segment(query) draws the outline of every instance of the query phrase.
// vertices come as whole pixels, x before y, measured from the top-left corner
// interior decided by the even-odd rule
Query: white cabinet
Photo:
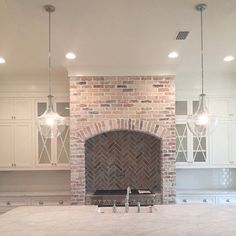
[[[60,136],[56,139],[50,139],[43,137],[37,129],[36,146],[36,161],[37,167],[43,168],[58,169],[58,168],[67,169],[69,168],[69,123],[68,121],[68,125]],[[69,120],[69,103],[62,101],[56,101],[54,106],[58,114],[64,117]],[[37,116],[42,115],[46,109],[47,105],[46,101],[38,101],[36,104],[37,112],[36,110]]]
[[[19,124],[15,124],[14,127],[14,163],[16,167],[32,167],[34,155],[33,156],[32,130],[32,125],[29,123],[21,123]]]
[[[0,99],[0,120],[3,121],[27,121],[32,120],[33,116],[32,101],[31,99]]]
[[[216,202],[216,200],[214,196],[204,195],[184,195],[182,196],[177,196],[176,200],[177,204],[215,204]]]
[[[189,167],[200,166],[208,164],[207,151],[207,137],[197,137],[193,135],[190,131],[187,126],[187,116],[196,112],[198,105],[198,101],[192,100],[184,100],[176,101],[176,159],[177,167]]]
[[[220,120],[229,120],[236,119],[236,99],[228,98],[212,98],[210,101],[209,105],[209,110],[212,115],[219,117]]]
[[[236,165],[236,122],[234,121],[235,122],[230,122],[229,125],[229,131],[228,129],[229,133],[229,163],[232,164]]]
[[[212,164],[215,165],[219,165],[223,166],[226,165],[230,165],[230,167],[236,167],[236,121],[220,121],[214,132],[211,136],[210,148]]]
[[[0,167],[11,167],[15,168],[28,167],[32,167],[33,162],[32,139],[32,127],[31,123],[20,123],[22,124],[14,123],[0,123],[0,134],[1,132],[0,139]]]
[[[228,155],[229,157],[228,136],[228,125],[227,121],[223,122],[219,122],[215,130],[211,135],[210,140],[210,147],[211,159],[212,163],[216,165],[220,165],[229,164]]]
[[[0,162],[0,166],[3,167],[10,167],[14,163],[13,150],[13,144],[14,136],[13,138],[14,130],[13,132],[14,127],[12,124],[8,124],[0,123]]]
[[[236,195],[235,191],[230,192],[218,191],[194,191],[194,190],[190,193],[188,190],[185,194],[184,192],[177,194],[176,200],[177,204],[208,204],[227,205],[236,205]]]

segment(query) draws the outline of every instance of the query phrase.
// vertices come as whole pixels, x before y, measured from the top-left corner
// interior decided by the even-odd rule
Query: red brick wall
[[[71,191],[73,204],[85,204],[85,141],[89,138],[103,132],[114,130],[135,130],[154,135],[162,140],[161,172],[162,178],[162,196],[164,204],[174,203],[176,194],[175,189],[176,182],[175,161],[175,89],[174,78],[170,76],[133,76],[129,77],[125,76],[119,77],[74,77],[70,78],[70,104],[71,108],[70,112],[71,118],[70,156],[71,166]]]

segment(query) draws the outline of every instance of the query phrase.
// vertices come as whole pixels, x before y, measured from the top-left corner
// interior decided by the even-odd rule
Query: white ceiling
[[[114,74],[156,74],[195,73],[200,71],[200,13],[195,10],[194,6],[200,2],[196,0],[49,0],[0,0],[0,55],[6,59],[7,63],[0,66],[0,77],[7,77],[36,75],[46,75],[47,69],[48,17],[42,6],[48,3],[56,5],[56,12],[52,15],[53,65],[55,74],[60,77],[67,77],[67,72],[72,75],[80,75],[95,74],[99,75]],[[204,0],[208,7],[204,13],[205,29],[205,66],[207,72],[236,74],[236,61],[227,64],[223,62],[223,56],[230,54],[236,56],[236,0]],[[175,35],[180,30],[189,30],[190,33],[186,41],[175,41]],[[77,58],[74,62],[65,60],[64,55],[68,51],[73,51],[77,54]],[[174,50],[178,51],[180,56],[175,61],[167,58],[168,53]]]

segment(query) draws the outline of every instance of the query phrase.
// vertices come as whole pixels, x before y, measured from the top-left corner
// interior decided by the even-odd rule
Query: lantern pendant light
[[[206,95],[204,92],[204,61],[203,40],[203,12],[206,8],[208,6],[205,4],[199,4],[195,7],[197,11],[200,11],[201,21],[201,73],[202,85],[202,89],[201,93],[199,97],[199,104],[196,112],[192,115],[188,117],[187,124],[190,131],[196,136],[205,136],[213,131],[216,126],[218,122],[218,118],[210,115],[207,107],[206,100]]]
[[[53,104],[53,97],[51,93],[51,69],[52,71],[51,64],[51,13],[55,12],[55,7],[51,5],[45,5],[44,8],[49,15],[49,41],[48,66],[48,71],[49,89],[48,102],[46,111],[40,116],[38,118],[38,126],[39,130],[43,137],[48,138],[57,138],[64,130],[66,125],[66,121],[64,117],[62,117],[57,113],[54,111]]]

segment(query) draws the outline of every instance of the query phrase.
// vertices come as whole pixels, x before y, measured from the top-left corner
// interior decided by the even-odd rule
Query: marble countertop
[[[141,236],[145,235],[152,236],[220,236],[236,236],[236,207],[205,205],[160,205],[153,208],[153,213],[125,213],[121,214],[115,213],[98,213],[96,207],[92,206],[58,206],[26,207],[18,207],[0,216],[0,236],[26,236],[26,235],[41,236],[108,236],[112,235],[117,236]]]

